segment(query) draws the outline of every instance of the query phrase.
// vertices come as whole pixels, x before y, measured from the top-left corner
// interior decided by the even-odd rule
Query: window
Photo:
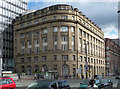
[[[34,24],[38,24],[39,22],[39,20],[35,20],[34,23]]]
[[[47,29],[46,28],[42,30],[42,34],[47,34]]]
[[[68,50],[68,36],[62,36],[62,41],[61,42],[63,52],[64,51]]]
[[[54,39],[54,51],[58,50],[57,49],[57,36],[55,36]]]
[[[53,16],[53,19],[56,20],[56,16]]]
[[[34,36],[38,36],[39,35],[39,31],[35,31],[34,34]]]
[[[46,18],[42,18],[42,22],[44,22],[48,20]]]
[[[53,32],[57,32],[58,31],[58,27],[53,27]]]
[[[28,46],[31,46],[32,45],[31,40],[29,41],[27,41]]]
[[[61,19],[68,19],[68,16],[61,16]]]
[[[21,54],[25,54],[25,49],[21,49]]]
[[[107,50],[107,55],[109,55],[109,52]]]
[[[89,39],[89,34],[87,32],[87,39]]]
[[[83,35],[82,34],[82,30],[80,28],[79,30],[79,36]]]
[[[32,48],[28,48],[28,52],[29,54],[32,53]]]
[[[35,45],[39,45],[39,39],[35,39]]]
[[[83,53],[85,53],[85,40],[83,40]]]
[[[21,42],[21,47],[25,47],[25,42]]]
[[[23,24],[21,24],[22,29],[24,27],[26,26]]]
[[[27,61],[30,62],[31,62],[31,57],[27,57]]]
[[[82,56],[80,56],[80,61],[82,61]]]
[[[21,63],[24,63],[24,58],[21,58]]]
[[[42,38],[42,43],[43,41],[42,46],[43,46],[42,49],[43,52],[46,52],[48,47],[47,44],[47,38],[45,37],[46,38]]]
[[[73,32],[75,32],[75,28],[73,27],[71,27],[71,32],[75,33]]]
[[[46,59],[47,61],[46,56],[42,56],[42,61],[46,61]]]
[[[32,37],[32,32],[28,32],[27,36],[30,37]]]
[[[74,36],[72,36],[72,50],[73,52],[75,48],[74,45]]]
[[[61,30],[59,31],[63,32],[67,32],[68,31],[68,27],[61,27]]]
[[[109,50],[109,46],[107,46],[106,49]]]
[[[39,53],[39,47],[35,47],[35,53]]]
[[[86,34],[83,30],[83,36],[85,39]]]
[[[75,61],[75,55],[73,55],[72,58],[73,61]]]
[[[91,63],[93,63],[93,59],[91,57]]]
[[[57,55],[54,55],[54,60],[57,60]]]
[[[81,38],[79,38],[79,52],[81,52]]]
[[[21,34],[21,37],[22,39],[25,38],[25,34]]]
[[[35,62],[38,62],[38,56],[35,56],[34,59]]]
[[[67,61],[68,59],[68,55],[62,55],[62,60]]]
[[[26,26],[31,26],[32,24],[32,22],[30,22],[26,24],[28,25]]]
[[[72,16],[72,20],[75,20],[75,18],[76,17]]]
[[[81,22],[81,20],[80,18],[78,22]]]

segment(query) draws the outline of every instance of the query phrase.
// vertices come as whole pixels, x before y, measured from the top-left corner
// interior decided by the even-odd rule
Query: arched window
[[[69,75],[69,66],[67,65],[63,65],[62,68],[62,74],[63,76],[68,75]]]

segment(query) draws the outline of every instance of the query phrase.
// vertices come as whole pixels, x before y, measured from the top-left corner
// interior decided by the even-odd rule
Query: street
[[[21,81],[16,81],[16,89],[26,89],[27,86],[36,81],[37,80],[31,79],[25,79],[27,80],[22,79]],[[81,79],[65,79],[63,80],[67,80],[69,83],[72,89],[78,89],[79,85],[80,87],[80,82],[84,81]],[[104,78],[111,79],[113,82],[113,89],[120,89],[120,80],[116,79],[114,78],[116,77],[111,76],[113,77],[109,76],[111,77],[106,77]]]

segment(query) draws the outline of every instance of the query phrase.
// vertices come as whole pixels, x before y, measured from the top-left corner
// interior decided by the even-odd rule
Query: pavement
[[[34,80],[33,76],[25,76],[20,79],[22,80],[15,81],[16,85],[16,89],[26,89],[27,87],[28,86],[32,83],[38,80]],[[78,87],[80,86],[80,82],[84,81],[81,79],[65,79],[63,80],[67,80],[71,87]],[[120,89],[120,87],[119,88],[117,87],[120,86],[120,84],[120,80],[116,80],[115,77],[113,77],[109,76],[111,77],[106,77],[104,78],[111,79],[113,82],[113,86],[114,88],[112,89],[118,89]],[[74,88],[74,89],[75,89],[76,88]],[[77,88],[77,89],[78,89],[79,88]],[[118,84],[118,83],[119,83],[119,84]]]

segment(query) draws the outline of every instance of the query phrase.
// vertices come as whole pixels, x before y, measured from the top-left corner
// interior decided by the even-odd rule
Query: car
[[[69,84],[66,80],[39,80],[35,82],[28,86],[27,89],[71,89],[71,88]]]
[[[16,85],[13,79],[9,77],[0,77],[0,89],[15,89],[16,87]]]
[[[101,83],[99,87],[99,89],[105,89],[103,88],[107,89],[105,88],[109,89],[112,89],[113,87],[113,82],[111,80],[107,79],[101,79],[100,82]]]
[[[99,75],[95,75],[94,78],[97,79],[101,79],[105,77]]]
[[[115,79],[120,79],[120,75],[118,76],[116,76]]]
[[[87,89],[87,88],[89,85],[90,79],[86,79],[88,80],[83,80],[82,83],[80,83],[79,89]],[[99,88],[100,84],[100,80],[96,79],[95,82],[95,83]]]

